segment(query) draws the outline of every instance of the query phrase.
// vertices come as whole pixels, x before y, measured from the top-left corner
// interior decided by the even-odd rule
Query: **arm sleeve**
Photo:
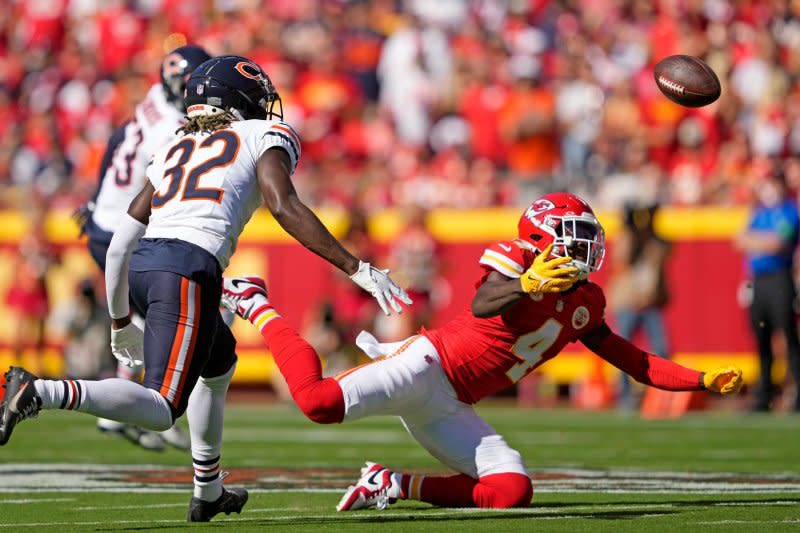
[[[685,391],[704,390],[703,381],[703,373],[677,364],[671,361],[646,352],[611,331],[609,327],[604,322],[588,335],[581,339],[586,346],[599,356],[643,384],[670,391]]]
[[[106,255],[106,266],[105,277],[108,307],[111,318],[117,319],[129,316],[128,261],[135,245],[145,231],[146,225],[126,213],[118,228],[114,233]]]
[[[258,138],[256,149],[256,161],[267,150],[271,148],[280,148],[286,151],[290,158],[292,167],[291,172],[293,173],[299,161],[301,154],[301,145],[299,136],[291,126],[284,122],[275,122],[269,124],[263,132]]]

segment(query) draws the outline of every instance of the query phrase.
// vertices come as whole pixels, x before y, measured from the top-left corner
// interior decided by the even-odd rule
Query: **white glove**
[[[133,323],[131,323],[120,329],[111,329],[111,346],[112,352],[115,358],[124,365],[132,368],[144,365],[143,352],[143,331]]]
[[[360,261],[358,271],[349,277],[358,285],[374,297],[383,311],[388,316],[391,314],[387,305],[387,302],[395,312],[402,313],[402,308],[396,300],[398,299],[408,305],[413,303],[405,291],[400,287],[388,276],[389,270],[380,270],[373,267],[368,263]]]

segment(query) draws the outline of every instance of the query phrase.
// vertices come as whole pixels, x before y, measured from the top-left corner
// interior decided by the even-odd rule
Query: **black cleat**
[[[20,421],[38,416],[41,406],[41,400],[35,391],[34,382],[38,377],[19,367],[10,367],[9,371],[5,373],[6,383],[3,387],[6,389],[0,409],[0,445],[5,445],[8,441],[14,428]]]
[[[191,522],[208,522],[216,515],[223,512],[227,515],[233,512],[240,513],[248,499],[248,493],[246,489],[237,487],[229,489],[223,488],[223,492],[219,499],[213,502],[209,502],[195,497],[191,498],[187,520]]]

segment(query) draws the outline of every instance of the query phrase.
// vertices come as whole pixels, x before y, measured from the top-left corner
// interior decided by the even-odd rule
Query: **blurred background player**
[[[202,47],[187,45],[175,49],[163,58],[160,71],[160,82],[151,86],[144,100],[136,106],[133,117],[115,131],[110,138],[100,168],[100,180],[93,199],[77,213],[83,220],[82,231],[88,235],[88,248],[93,259],[100,269],[105,273],[106,254],[113,235],[130,203],[145,183],[145,170],[154,152],[177,137],[179,128],[185,123],[184,93],[188,77],[195,68],[211,57]],[[147,449],[164,449],[165,442],[182,449],[189,449],[189,440],[177,424],[161,433],[147,431],[99,417],[97,427],[102,431],[118,433]],[[130,368],[119,362],[117,372],[118,377],[137,381],[141,380],[141,367]]]
[[[796,290],[793,278],[793,263],[800,236],[800,222],[797,205],[788,195],[785,175],[780,165],[769,171],[754,184],[757,202],[752,211],[748,227],[736,240],[737,247],[746,253],[748,269],[752,279],[752,301],[750,307],[751,324],[757,344],[760,366],[760,374],[752,410],[769,411],[773,400],[772,368],[773,358],[773,332],[780,331],[786,343],[789,372],[795,382],[796,394],[791,408],[796,412],[800,411],[800,343],[797,326]]]
[[[655,233],[654,220],[658,209],[656,205],[641,207],[627,205],[624,211],[624,225],[616,240],[612,260],[612,272],[608,288],[608,307],[612,312],[616,329],[620,336],[628,340],[633,340],[634,336],[642,330],[646,333],[649,346],[653,353],[662,357],[668,357],[667,333],[664,317],[664,309],[668,301],[666,273],[666,264],[670,251],[670,245]],[[623,373],[620,378],[618,405],[622,410],[634,410],[638,403],[632,392],[629,377]]]
[[[267,75],[257,64],[242,56],[221,56],[202,63],[189,78],[186,91],[187,119],[182,136],[157,151],[146,171],[147,181],[116,228],[106,256],[106,288],[112,325],[111,342],[113,355],[130,365],[144,363],[145,373],[142,384],[116,378],[99,381],[75,380],[40,380],[22,368],[12,367],[6,374],[7,382],[0,419],[0,444],[6,444],[18,422],[36,416],[41,409],[64,409],[80,411],[157,430],[165,430],[187,411],[194,468],[194,495],[189,504],[188,521],[208,521],[218,513],[240,512],[249,497],[243,488],[224,489],[220,465],[225,397],[236,366],[235,340],[219,311],[223,272],[235,250],[240,233],[256,209],[264,202],[282,227],[304,245],[351,276],[352,281],[373,295],[385,313],[402,310],[397,300],[410,304],[408,296],[386,273],[350,255],[296,195],[291,179],[301,154],[300,140],[292,128],[282,120],[282,101]],[[130,320],[129,296],[145,316],[147,326],[144,332]]]
[[[605,249],[604,232],[588,203],[568,193],[552,193],[539,198],[521,215],[517,239],[495,243],[485,250],[479,262],[483,270],[471,305],[440,328],[425,330],[403,341],[381,344],[369,333],[361,333],[357,343],[374,361],[323,380],[318,355],[287,323],[269,303],[263,279],[235,278],[224,281],[223,302],[259,328],[296,402],[306,416],[317,423],[338,423],[375,415],[398,415],[411,435],[438,460],[459,473],[453,476],[423,476],[394,472],[376,463],[367,463],[358,482],[347,490],[336,509],[344,511],[376,506],[382,509],[398,499],[414,499],[445,507],[528,507],[533,491],[522,456],[476,413],[471,404],[510,386],[559,353],[567,344],[580,340],[588,349],[644,384],[672,391],[710,390],[724,394],[737,393],[742,384],[740,369],[732,367],[719,368],[704,374],[643,351],[611,331],[604,320],[605,300],[603,290],[587,277],[602,266]]]

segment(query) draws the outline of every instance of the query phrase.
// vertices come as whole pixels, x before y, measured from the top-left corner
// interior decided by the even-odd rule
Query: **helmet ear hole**
[[[541,235],[537,234],[531,234],[530,237],[531,240],[535,242],[539,241],[542,237]]]

